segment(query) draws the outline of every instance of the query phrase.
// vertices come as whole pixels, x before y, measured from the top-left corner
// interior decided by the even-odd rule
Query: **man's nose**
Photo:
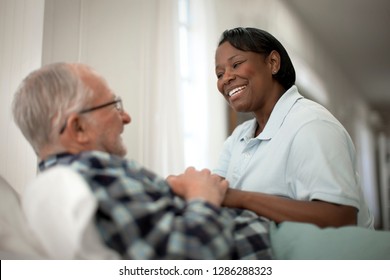
[[[131,118],[129,114],[125,111],[124,110],[121,114],[122,120],[124,124],[128,124],[131,123]]]

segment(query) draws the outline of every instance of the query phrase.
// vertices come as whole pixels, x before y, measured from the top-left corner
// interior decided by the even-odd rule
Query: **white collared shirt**
[[[359,211],[358,216],[358,225],[365,227],[374,227],[373,216],[369,211],[362,194],[358,172],[354,145],[347,131],[331,113],[322,106],[303,97],[298,91],[295,85],[284,93],[275,106],[263,131],[254,139],[254,135],[257,124],[255,119],[246,122],[237,127],[230,137],[225,141],[218,165],[214,172],[228,180],[231,187],[248,191],[261,192],[305,201],[320,200],[338,204],[356,207]]]

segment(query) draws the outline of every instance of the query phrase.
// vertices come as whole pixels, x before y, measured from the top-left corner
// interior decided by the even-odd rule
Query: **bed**
[[[39,175],[27,186],[25,196],[34,196],[34,189],[43,187],[45,195],[33,198],[46,203],[49,201],[48,197],[57,196],[56,202],[50,206],[52,210],[46,212],[45,217],[39,214],[41,209],[20,200],[17,193],[4,179],[0,177],[0,259],[118,259],[117,254],[104,246],[93,224],[93,215],[96,208],[95,200],[80,175],[65,167],[56,167]],[[274,259],[285,260],[390,260],[390,231],[375,231],[363,228],[351,226],[338,228],[330,228],[322,229],[310,224],[290,222],[285,222],[278,225],[271,223],[270,232],[271,247]]]

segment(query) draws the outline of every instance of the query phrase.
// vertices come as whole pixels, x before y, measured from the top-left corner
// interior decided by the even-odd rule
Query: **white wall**
[[[14,92],[21,81],[30,71],[39,67],[41,63],[44,9],[44,0],[0,0],[0,102],[1,106],[0,113],[0,129],[1,133],[0,142],[0,175],[6,179],[20,193],[26,184],[36,174],[36,157],[32,149],[16,127],[12,119],[11,106]]]

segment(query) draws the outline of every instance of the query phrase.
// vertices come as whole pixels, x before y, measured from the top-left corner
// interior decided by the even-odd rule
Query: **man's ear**
[[[86,120],[79,115],[75,113],[69,116],[67,121],[67,125],[68,135],[75,141],[79,143],[83,144],[89,141],[89,138],[87,132],[87,124]]]
[[[280,55],[277,51],[273,50],[269,55],[268,57],[271,68],[271,71],[274,76],[278,71],[279,71],[281,62],[281,59]]]

